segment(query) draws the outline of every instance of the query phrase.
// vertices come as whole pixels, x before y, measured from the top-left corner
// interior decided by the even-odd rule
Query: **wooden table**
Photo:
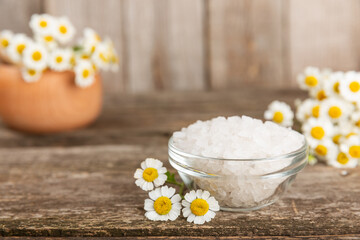
[[[340,170],[323,165],[309,166],[299,174],[297,180],[283,198],[276,203],[261,210],[248,213],[238,213],[220,212],[212,222],[199,226],[187,223],[182,217],[173,222],[154,222],[144,219],[143,203],[147,194],[135,186],[133,176],[135,170],[146,157],[156,157],[167,163],[167,141],[172,132],[199,119],[205,120],[220,115],[239,115],[246,114],[260,119],[268,103],[275,99],[284,100],[291,103],[298,97],[305,97],[304,93],[294,90],[269,90],[261,88],[245,88],[239,92],[207,93],[156,93],[148,95],[126,96],[107,98],[103,113],[97,122],[88,128],[73,132],[47,136],[36,136],[26,135],[1,127],[0,134],[0,236],[69,236],[80,237],[99,236],[111,236],[139,238],[150,236],[154,239],[167,239],[179,237],[195,237],[199,239],[208,239],[212,237],[231,237],[242,236],[246,238],[266,239],[277,236],[286,239],[355,239],[360,232],[360,169],[351,170],[347,176],[341,176]]]

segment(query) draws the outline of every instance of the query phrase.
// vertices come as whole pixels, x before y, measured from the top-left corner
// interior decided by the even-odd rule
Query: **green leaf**
[[[78,45],[74,46],[73,49],[74,51],[78,51],[82,50],[83,47]]]
[[[173,173],[171,173],[168,171],[165,173],[167,177],[167,182],[177,184],[176,180],[175,179],[175,174]]]

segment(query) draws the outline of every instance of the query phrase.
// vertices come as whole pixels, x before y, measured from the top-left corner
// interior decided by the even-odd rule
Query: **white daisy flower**
[[[359,102],[360,96],[360,74],[355,72],[349,72],[345,74],[345,78],[341,81],[340,82],[339,87],[340,95],[346,100],[352,102]]]
[[[94,69],[93,65],[90,61],[86,60],[76,60],[76,66],[74,67],[75,75],[75,81],[76,85],[82,88],[85,88],[91,85],[92,85],[95,80],[95,75],[96,73]]]
[[[356,167],[358,163],[358,159],[356,158],[352,158],[347,154],[343,152],[339,152],[335,157],[329,157],[327,160],[328,165],[338,168],[352,168]]]
[[[339,87],[340,83],[345,77],[345,76],[344,72],[339,72],[332,73],[328,80],[324,81],[324,88],[326,96],[329,96],[334,97],[332,96],[338,97],[340,93]]]
[[[49,64],[50,68],[56,71],[62,71],[71,70],[72,68],[71,60],[72,56],[73,53],[71,49],[64,49],[58,48],[52,52],[51,53],[49,57]]]
[[[38,43],[33,43],[28,45],[28,47],[24,50],[23,57],[23,62],[26,67],[32,69],[43,70],[47,67],[48,59],[48,53],[45,47],[42,45]]]
[[[312,117],[317,118],[319,117],[320,107],[319,101],[312,99],[306,99],[298,105],[296,113],[296,117],[298,121],[303,122],[307,120],[308,118]]]
[[[352,113],[350,118],[354,126],[358,127],[359,129],[360,127],[360,111],[356,111]]]
[[[83,47],[83,51],[87,54],[90,55],[94,53],[96,49],[98,44],[101,42],[101,38],[100,37],[93,29],[89,28],[85,28],[84,31],[84,38],[81,42],[81,46]]]
[[[29,25],[33,32],[37,35],[47,35],[51,33],[53,31],[56,24],[56,19],[53,17],[47,14],[36,14],[32,15]]]
[[[104,70],[109,70],[110,66],[111,56],[111,54],[108,47],[104,42],[98,44],[95,51],[91,56],[91,58],[97,68]]]
[[[184,216],[188,222],[193,222],[196,224],[203,224],[210,221],[214,218],[216,214],[215,212],[220,210],[219,204],[214,197],[210,197],[210,193],[208,191],[198,190],[196,192],[192,190],[183,197],[185,198],[182,202],[183,207],[184,207],[182,211]]]
[[[304,73],[299,74],[297,78],[297,81],[301,89],[308,90],[318,88],[321,86],[321,80],[322,82],[321,76],[322,78],[321,73],[319,69],[314,67],[307,67],[304,71]]]
[[[149,219],[153,221],[166,221],[168,220],[175,221],[180,214],[181,206],[180,202],[181,198],[179,194],[175,194],[175,189],[167,186],[160,187],[162,188],[157,188],[149,193],[150,199],[146,199],[144,204],[144,208],[146,211],[145,216]]]
[[[320,141],[329,137],[332,137],[334,132],[334,128],[332,123],[327,119],[323,119],[317,118],[319,119],[313,118],[309,118],[302,126],[302,130],[308,141],[310,145],[314,145],[318,143]]]
[[[117,72],[119,67],[119,61],[117,52],[111,39],[110,38],[106,38],[104,42],[107,46],[109,52],[110,58],[110,70],[114,72]]]
[[[320,104],[320,118],[328,118],[333,122],[338,122],[348,118],[352,112],[353,112],[354,108],[353,104],[350,103],[339,98],[337,98],[333,97],[322,101]]]
[[[54,35],[55,37],[60,43],[65,44],[71,41],[76,32],[74,27],[67,17],[60,17],[62,18],[58,18],[57,23],[54,29]]]
[[[22,76],[25,82],[29,83],[36,82],[39,80],[42,75],[42,71],[40,70],[33,69],[23,68],[21,72],[22,74]]]
[[[24,34],[15,34],[13,37],[11,42],[7,49],[7,52],[10,59],[15,63],[20,63],[22,59],[24,51],[28,48],[31,43],[32,45],[32,40],[29,38]]]
[[[49,49],[51,50],[57,48],[58,46],[58,44],[52,34],[41,35],[37,34],[39,35],[35,35],[35,40],[39,43],[44,45]]]
[[[335,145],[331,139],[325,138],[327,139],[322,140],[311,146],[315,155],[322,159],[333,158],[338,154],[338,149],[337,145]]]
[[[264,118],[267,120],[270,120],[275,122],[283,126],[289,127],[292,126],[293,122],[294,115],[289,105],[283,102],[277,101],[273,101],[268,107],[264,114]]]
[[[342,142],[340,146],[340,150],[345,153],[349,155],[351,158],[355,158],[360,159],[360,137],[357,135],[351,135]]]
[[[135,184],[144,190],[147,191],[154,189],[154,187],[158,187],[163,185],[167,179],[167,177],[165,174],[168,170],[164,167],[162,162],[156,159],[151,158],[147,158],[146,160],[141,163],[141,169],[137,169],[134,175],[135,180],[136,178]]]
[[[310,92],[309,93],[311,97],[320,101],[321,101],[327,98],[328,97],[324,89],[320,88],[316,88],[314,89],[310,89]]]
[[[10,31],[8,30],[4,30],[0,32],[0,49],[1,51],[5,51],[9,46],[12,41],[13,35],[14,34]]]

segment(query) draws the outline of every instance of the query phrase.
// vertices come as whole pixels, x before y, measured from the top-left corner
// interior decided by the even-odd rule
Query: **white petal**
[[[154,211],[154,201],[150,199],[145,199],[144,205],[144,209],[147,211]]]
[[[209,209],[213,210],[214,211],[219,211],[220,209],[219,205],[217,201],[214,197],[211,197],[207,199],[208,205],[209,203]]]
[[[180,215],[180,211],[174,210],[173,209],[169,212],[168,216],[169,214],[169,218],[172,222],[173,221]]]
[[[196,196],[197,198],[201,198],[203,191],[199,189],[196,191]]]
[[[144,171],[147,167],[149,166],[147,166],[145,161],[141,162],[141,167]]]
[[[143,170],[139,169],[138,168],[134,174],[134,178],[138,179],[141,178],[142,178],[143,174]]]
[[[181,208],[182,208],[180,203],[176,203],[172,205],[172,208],[176,210],[179,210],[180,212]]]
[[[196,199],[196,194],[194,190],[191,191],[184,196],[185,199],[190,203],[194,200]]]
[[[190,203],[186,200],[182,200],[182,205],[185,207],[190,207]]]
[[[187,208],[183,208],[182,211],[183,215],[185,218],[189,216],[191,213],[191,212],[190,208],[186,207]]]
[[[203,191],[203,193],[201,197],[202,199],[206,200],[210,197],[210,193],[207,191]]]
[[[189,222],[193,222],[196,216],[195,215],[191,213],[188,217],[187,220]]]
[[[144,181],[146,182],[143,184],[143,188],[146,192],[147,191],[153,190],[154,186],[152,182],[148,182]]]
[[[146,217],[151,220],[155,221],[159,220],[159,215],[154,211],[150,211],[145,213],[145,217]]]
[[[161,186],[165,183],[166,179],[164,181],[162,176],[162,178],[159,178],[163,175],[158,175],[160,176],[153,181],[153,182],[156,187],[157,187]]]
[[[161,174],[168,172],[166,171],[168,170],[164,167],[161,167],[157,169],[158,173]],[[166,175],[165,174],[165,176],[166,176]]]
[[[196,216],[194,220],[194,223],[197,224],[204,224],[205,223],[205,219],[204,216]]]
[[[176,189],[171,187],[166,190],[168,191],[163,192],[163,196],[165,196],[169,198],[170,198],[174,195],[176,190],[174,190]]]
[[[171,198],[171,202],[174,203],[180,202],[181,198],[179,194],[176,194]]]
[[[140,178],[141,179],[137,179],[135,182],[135,184],[144,190],[142,187],[145,181],[144,179]]]
[[[149,195],[150,198],[155,201],[157,199],[160,197],[161,197],[161,192],[160,188],[156,188],[155,190],[150,192]]]
[[[147,158],[145,161],[147,167],[151,167],[157,169],[161,167],[162,167],[163,163],[162,165],[162,162],[156,159],[151,158]]]
[[[212,211],[208,211],[204,216],[205,217],[205,221],[207,222],[211,221],[211,219],[215,217],[216,213]]]

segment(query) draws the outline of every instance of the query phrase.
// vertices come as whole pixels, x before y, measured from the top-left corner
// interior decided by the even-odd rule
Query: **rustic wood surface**
[[[136,93],[160,90],[197,90],[220,89],[238,89],[245,83],[275,87],[287,87],[296,85],[296,75],[307,66],[329,67],[339,70],[358,70],[360,63],[360,27],[359,22],[360,4],[358,0],[217,0],[60,0],[38,0],[24,1],[0,0],[0,29],[10,29],[16,32],[30,32],[28,24],[31,14],[44,12],[59,16],[67,15],[76,27],[80,36],[84,27],[92,27],[103,36],[107,35],[113,39],[120,56],[119,73],[104,73],[105,87],[106,92],[120,94],[124,92]]]
[[[149,236],[153,239],[169,239],[193,237],[197,239],[206,239],[223,238],[236,239],[241,236],[247,239],[268,239],[272,238],[289,239],[359,239],[360,229],[360,169],[352,169],[346,177],[340,175],[340,170],[322,165],[308,166],[298,176],[293,185],[282,199],[272,205],[261,210],[248,213],[238,213],[220,212],[212,222],[199,226],[188,223],[181,217],[173,222],[152,222],[144,218],[143,202],[147,195],[134,185],[133,172],[146,157],[154,157],[163,160],[167,167],[167,142],[172,132],[199,119],[207,119],[220,115],[228,116],[245,114],[260,118],[268,103],[275,99],[280,99],[292,103],[296,97],[304,97],[304,93],[294,90],[270,90],[263,88],[244,87],[237,92],[209,93],[168,93],[113,97],[107,98],[102,115],[97,122],[88,128],[73,132],[47,136],[37,136],[27,135],[13,131],[2,126],[0,132],[0,236],[85,237],[126,237],[130,239],[141,239]]]

